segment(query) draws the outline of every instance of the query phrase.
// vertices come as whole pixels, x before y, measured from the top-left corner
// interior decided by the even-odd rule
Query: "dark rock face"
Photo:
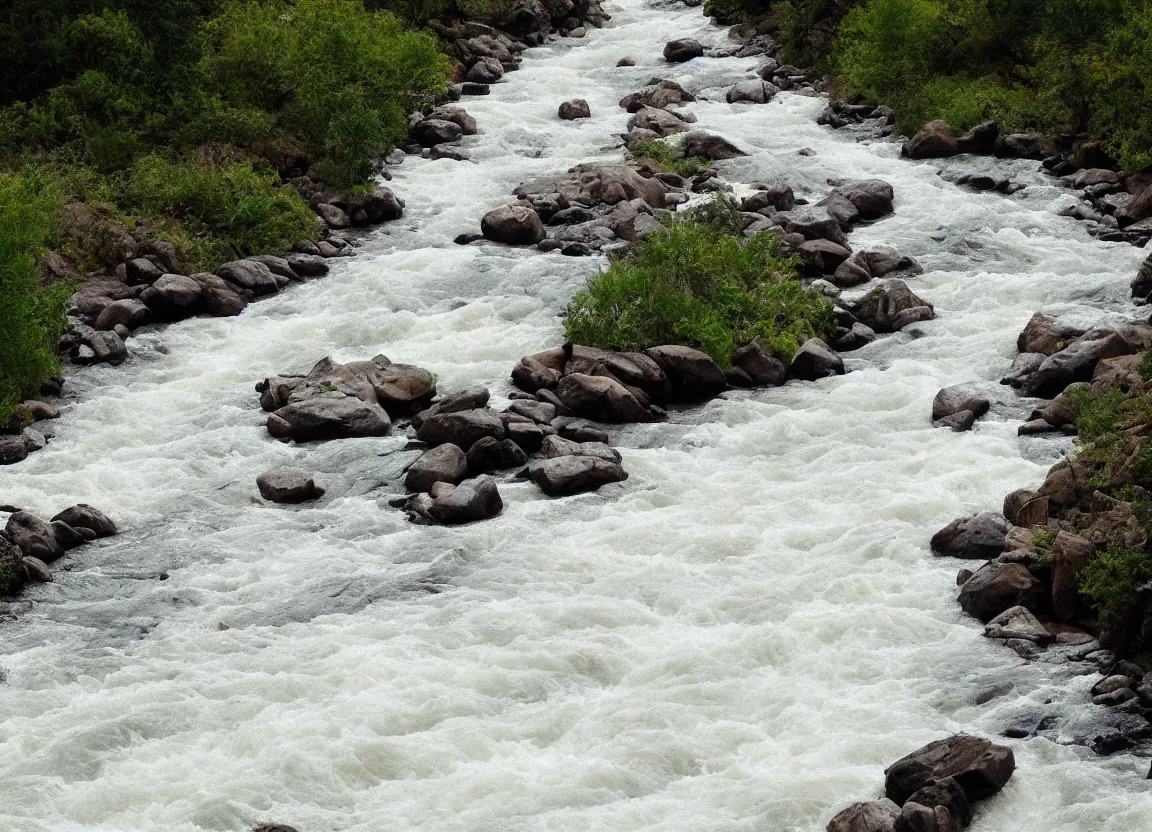
[[[597,489],[602,485],[627,479],[628,475],[620,465],[594,456],[576,455],[565,455],[534,461],[528,466],[528,477],[548,496],[563,496]]]
[[[312,473],[302,469],[287,467],[279,467],[263,473],[257,479],[257,485],[262,498],[275,503],[292,504],[316,499],[324,494],[324,489],[317,487]]]
[[[558,113],[559,117],[563,120],[572,120],[590,118],[591,116],[590,108],[586,100],[582,99],[575,99],[563,103],[559,106]]]
[[[1014,756],[1010,748],[996,745],[985,739],[966,735],[958,735],[931,743],[899,760],[886,770],[885,791],[888,798],[901,805],[908,802],[918,791],[951,778],[961,789],[969,801],[984,799],[1000,791],[1011,777],[1015,767]],[[944,796],[946,789],[934,793]]]
[[[1020,353],[1040,353],[1046,356],[1051,355],[1062,350],[1083,334],[1084,330],[1069,325],[1052,316],[1041,312],[1036,312],[1017,338],[1017,348]]]
[[[1090,380],[1098,362],[1104,359],[1132,354],[1136,349],[1118,332],[1093,330],[1084,334],[1063,349],[1048,356],[1041,364],[1038,369],[1024,380],[1021,389],[1025,395],[1043,397],[1054,397],[1074,382]]]
[[[975,393],[965,385],[956,385],[940,390],[935,397],[932,406],[932,420],[935,422],[965,411],[969,411],[973,414],[973,418],[978,418],[988,411],[990,404],[988,399]]]
[[[466,454],[466,462],[469,474],[473,476],[490,471],[520,467],[526,464],[528,460],[527,454],[511,439],[498,440],[486,436],[476,441]]]
[[[573,373],[563,377],[557,384],[556,392],[562,403],[576,415],[603,422],[651,422],[651,415],[629,390],[613,378],[602,376],[592,376],[581,373]]]
[[[700,351],[688,347],[673,345],[666,345],[650,348],[644,353],[655,362],[665,374],[671,386],[669,401],[677,402],[701,402],[713,398],[728,387],[724,372],[711,357]]]
[[[991,562],[982,567],[962,586],[958,600],[966,613],[986,623],[1005,611],[1017,605],[1035,609],[1042,601],[1043,587],[1027,568],[1018,563],[1005,563]]]
[[[492,209],[482,218],[481,231],[486,239],[510,245],[530,245],[540,242],[546,235],[542,222],[537,212],[527,205],[517,204],[509,204]]]
[[[755,386],[778,386],[784,384],[787,378],[788,370],[780,360],[766,351],[760,344],[755,341],[733,351],[731,361],[733,367],[742,371]]]
[[[5,530],[6,536],[19,547],[24,556],[34,557],[46,563],[51,563],[61,557],[64,551],[49,523],[28,512],[21,511],[13,514],[9,517]]]
[[[387,435],[392,425],[387,412],[378,404],[333,391],[317,394],[304,400],[290,403],[270,414],[267,420],[267,429],[274,437],[293,439],[297,441]]]
[[[223,264],[216,271],[217,275],[233,285],[256,295],[273,294],[279,290],[280,284],[271,270],[265,264],[250,260],[238,260]]]
[[[464,132],[460,125],[455,122],[441,119],[425,119],[412,128],[412,138],[423,147],[432,147],[436,145],[457,142],[463,137]]]
[[[759,104],[765,104],[770,102],[780,90],[776,85],[766,80],[757,78],[743,80],[736,83],[726,94],[726,101],[731,104],[743,102]]]
[[[0,596],[14,594],[22,588],[27,580],[27,574],[23,562],[23,554],[20,548],[5,536],[0,535]]]
[[[939,158],[955,155],[958,151],[958,146],[956,138],[947,123],[939,119],[926,124],[910,139],[903,145],[903,154],[914,159]]]
[[[793,377],[801,380],[812,381],[835,375],[843,375],[845,371],[843,361],[839,355],[830,349],[826,343],[816,337],[808,340],[798,349],[791,362],[790,371]]]
[[[663,56],[669,63],[683,63],[703,55],[704,51],[703,45],[693,39],[680,39],[668,42],[664,47]]]
[[[117,531],[115,523],[102,512],[86,504],[78,504],[62,511],[53,517],[52,521],[63,522],[76,529],[85,529],[90,531],[95,539],[115,535]]]
[[[1011,526],[1001,515],[988,512],[965,518],[957,519],[936,533],[931,540],[931,549],[940,554],[969,559],[985,559],[994,558],[1006,549],[1005,537]]]
[[[488,403],[490,396],[488,389],[483,387],[476,387],[446,395],[426,409],[417,413],[412,420],[413,426],[419,429],[424,419],[443,413],[448,413],[485,408]]]
[[[749,155],[730,142],[718,136],[701,131],[691,131],[684,138],[684,155],[693,156],[713,161],[718,161],[741,157]]]

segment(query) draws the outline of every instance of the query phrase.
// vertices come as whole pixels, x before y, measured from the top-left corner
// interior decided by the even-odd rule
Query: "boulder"
[[[632,115],[625,126],[627,131],[642,130],[651,131],[660,137],[666,137],[670,135],[688,131],[687,123],[677,115],[667,110],[645,106]]]
[[[594,376],[581,373],[572,373],[563,377],[557,384],[556,393],[562,403],[576,415],[603,422],[649,422],[653,417],[629,390],[613,378],[605,376]]]
[[[523,416],[543,425],[549,425],[558,414],[558,407],[552,403],[529,399],[529,400],[514,400],[509,407],[508,412]]]
[[[932,420],[934,421],[966,410],[971,411],[978,417],[987,412],[990,406],[988,399],[975,393],[967,385],[956,385],[939,390],[934,399],[932,407]]]
[[[785,185],[781,185],[758,190],[742,200],[741,205],[741,210],[747,212],[763,212],[769,208],[780,211],[792,211],[795,206],[795,197],[792,187]]]
[[[996,141],[1000,135],[1000,124],[995,121],[987,121],[973,127],[963,135],[957,138],[957,152],[987,155],[992,154]]]
[[[450,443],[460,448],[471,447],[481,438],[490,437],[496,440],[505,439],[505,425],[495,410],[475,409],[439,413],[423,419],[417,431],[417,437],[428,445],[433,446]]]
[[[557,435],[550,435],[545,438],[540,449],[545,458],[553,458],[563,456],[588,456],[598,458],[614,464],[621,464],[621,457],[620,453],[606,444],[598,441],[582,442],[576,442]]]
[[[86,504],[78,504],[63,510],[52,518],[53,522],[63,522],[74,528],[90,531],[95,539],[115,535],[117,531],[115,523],[102,512]]]
[[[886,333],[898,331],[909,324],[934,318],[934,311],[932,305],[919,297],[909,289],[904,281],[897,279],[888,279],[851,307],[851,311],[856,318],[870,327],[877,333]]]
[[[456,122],[440,119],[425,119],[413,127],[411,131],[412,138],[423,147],[431,148],[436,145],[457,142],[464,136],[463,129]]]
[[[432,373],[422,368],[411,365],[389,363],[384,359],[371,362],[356,363],[348,366],[367,367],[366,377],[371,384],[377,402],[393,417],[408,415],[425,410],[436,393],[436,379]]]
[[[164,274],[164,269],[150,259],[142,257],[130,260],[125,264],[127,284],[135,286],[151,284]]]
[[[1019,388],[1028,377],[1038,369],[1047,356],[1041,353],[1021,353],[1014,360],[1000,383],[1010,385],[1015,388]]]
[[[563,349],[557,348],[521,358],[511,373],[514,383],[522,390],[533,393],[542,389],[554,389],[564,374],[566,359]]]
[[[1091,380],[1095,367],[1100,360],[1130,354],[1135,351],[1130,343],[1117,332],[1095,330],[1085,333],[1065,348],[1048,356],[1041,364],[1038,369],[1023,381],[1021,389],[1026,396],[1054,397],[1074,382]]]
[[[860,220],[876,220],[893,213],[894,193],[892,186],[883,180],[873,179],[839,187],[832,192],[849,202],[856,210]]]
[[[386,435],[391,427],[391,421],[386,411],[378,404],[336,391],[317,394],[282,407],[270,414],[267,420],[267,429],[271,435],[281,438],[290,438],[299,442],[323,439],[376,436]]]
[[[445,105],[434,108],[426,117],[430,119],[453,122],[460,127],[463,135],[475,135],[479,132],[476,120],[468,114],[464,108],[452,105]]]
[[[206,273],[198,273],[190,276],[201,288],[199,304],[199,311],[212,316],[227,317],[239,315],[246,307],[248,302],[242,293],[234,286],[219,276]]]
[[[850,327],[838,327],[834,330],[830,346],[837,351],[841,352],[859,349],[875,340],[876,334],[871,328],[864,324],[856,322]]]
[[[590,108],[586,100],[582,99],[574,99],[560,104],[558,111],[558,116],[563,120],[572,120],[590,118],[591,116]]]
[[[265,472],[257,477],[257,485],[262,498],[275,503],[292,504],[316,499],[323,495],[324,489],[318,487],[311,472],[301,469],[289,467],[279,467]]]
[[[283,257],[268,254],[251,256],[247,259],[261,263],[268,267],[273,274],[283,277],[290,281],[296,281],[300,279],[300,275],[294,270],[288,260]]]
[[[13,595],[23,587],[27,579],[27,574],[23,562],[24,555],[19,547],[5,536],[0,535],[0,596]]]
[[[1120,227],[1125,228],[1133,224],[1152,217],[1152,183],[1139,190],[1124,206],[1118,208],[1114,215]]]
[[[628,476],[620,465],[595,456],[583,455],[564,455],[531,462],[528,468],[528,477],[548,496],[562,496],[594,490],[606,484],[626,480]]]
[[[780,360],[765,350],[758,342],[754,341],[733,351],[731,359],[732,367],[741,370],[754,386],[778,386],[784,384],[788,375],[788,370]]]
[[[646,179],[627,165],[607,163],[584,163],[573,167],[563,173],[542,177],[524,182],[515,189],[514,196],[534,202],[546,199],[557,200],[561,203],[558,208],[579,205],[583,206],[612,205],[639,199],[652,208],[664,208],[667,188],[656,178]]]
[[[257,295],[273,294],[279,290],[280,284],[268,266],[260,262],[251,260],[238,260],[223,264],[216,271],[216,275],[233,285]]]
[[[316,211],[329,227],[335,229],[344,229],[348,227],[350,223],[350,219],[346,213],[340,208],[335,205],[327,203],[323,203],[316,206]]]
[[[692,131],[685,136],[683,144],[684,155],[690,157],[696,157],[712,161],[719,161],[741,157],[749,155],[724,138],[702,131]]]
[[[607,432],[594,423],[580,417],[557,417],[552,424],[560,437],[579,443],[590,442],[599,442],[607,445],[610,439]]]
[[[517,445],[527,453],[531,454],[538,451],[546,437],[556,432],[550,425],[544,425],[528,420],[510,419],[505,422],[506,437]]]
[[[1011,525],[1024,528],[1037,527],[1046,527],[1049,519],[1049,500],[1047,496],[1028,489],[1019,489],[1007,495],[1004,500],[1003,513]]]
[[[432,504],[426,511],[428,517],[435,522],[443,524],[458,524],[488,519],[499,514],[503,507],[503,502],[494,480],[489,475],[482,475],[465,480],[453,488],[446,489],[438,496],[434,496]]]
[[[203,292],[202,285],[190,277],[174,274],[165,274],[142,292],[140,298],[155,317],[162,320],[178,320],[195,313]]]
[[[1016,606],[1008,609],[998,615],[986,624],[984,633],[986,637],[1008,639],[1021,639],[1033,642],[1037,644],[1048,644],[1055,638],[1028,609],[1022,606]]]
[[[985,739],[961,734],[931,743],[900,759],[885,771],[885,792],[887,797],[899,805],[906,803],[917,791],[951,777],[960,786],[969,801],[985,799],[1000,791],[1011,777],[1015,767],[1014,755],[1010,748],[997,745]]]
[[[49,527],[53,536],[61,548],[66,551],[90,541],[95,537],[91,531],[77,529],[61,521],[51,521]]]
[[[58,418],[60,413],[57,407],[42,401],[29,399],[22,402],[13,409],[13,414],[19,418],[31,422],[36,422]]]
[[[941,832],[959,832],[972,821],[973,811],[970,800],[962,787],[952,775],[928,784],[916,790],[905,803],[905,811],[911,805],[932,809],[942,808],[946,810],[949,818],[946,825],[942,827]]]
[[[1018,606],[1037,609],[1043,594],[1043,587],[1024,565],[1017,563],[1007,563],[991,562],[982,567],[961,588],[959,601],[965,612],[983,622],[987,623],[1005,610]]]
[[[851,256],[851,251],[845,247],[828,239],[805,240],[797,247],[796,252],[800,258],[802,271],[810,275],[832,275]]]
[[[693,39],[678,39],[667,42],[663,50],[664,59],[671,63],[683,63],[703,55],[704,51],[703,45],[698,41]]]
[[[493,57],[481,57],[470,67],[465,76],[466,80],[471,83],[488,85],[494,83],[502,78],[504,73],[504,68],[501,62]]]
[[[89,364],[104,363],[119,364],[128,358],[127,349],[120,335],[114,331],[100,331],[81,325],[73,328],[80,345],[71,352],[72,362],[79,364]]]
[[[875,801],[855,803],[838,813],[827,825],[826,832],[893,832],[894,824],[901,811],[897,804],[885,798]]]
[[[908,800],[902,808],[893,828],[894,832],[953,832],[954,828],[949,811],[944,806],[928,807]]]
[[[962,410],[933,421],[933,426],[939,428],[949,427],[955,432],[963,432],[971,429],[978,416],[974,411],[968,410]]]
[[[510,245],[529,245],[537,243],[544,239],[546,235],[542,222],[537,212],[527,205],[517,204],[507,204],[491,210],[481,220],[481,229],[483,236],[487,239]]]
[[[17,545],[24,556],[35,557],[50,564],[64,554],[64,549],[58,541],[49,523],[28,512],[20,511],[9,516],[5,530],[8,539]]]
[[[284,258],[294,272],[303,277],[325,275],[330,271],[330,266],[323,257],[314,254],[296,253],[288,253]]]
[[[955,520],[932,536],[930,546],[934,552],[943,555],[967,559],[987,559],[994,558],[1005,550],[1005,537],[1011,526],[1001,515],[990,512],[986,512]]]
[[[412,491],[419,492],[430,491],[433,484],[437,482],[445,482],[456,485],[468,476],[469,468],[464,451],[455,444],[447,443],[436,446],[426,452],[409,467],[405,479],[405,487]]]
[[[527,463],[527,455],[516,443],[509,439],[499,440],[486,436],[476,441],[466,454],[466,462],[469,473],[473,476],[493,470],[501,470],[523,466]]]
[[[1039,353],[1048,356],[1062,350],[1083,334],[1084,330],[1070,325],[1050,315],[1036,311],[1017,338],[1017,348],[1020,353]]]
[[[105,306],[94,321],[94,328],[98,330],[112,330],[120,324],[131,331],[149,322],[151,315],[151,310],[140,301],[135,299],[124,299],[114,301]]]
[[[1095,549],[1092,543],[1083,537],[1062,530],[1057,535],[1052,546],[1052,572],[1051,587],[1053,612],[1057,620],[1067,623],[1076,621],[1082,608],[1080,593],[1081,576]]]
[[[448,413],[485,408],[488,403],[490,396],[488,389],[483,387],[475,387],[445,395],[429,407],[413,416],[412,421],[413,426],[418,429],[426,418],[442,413]]]
[[[693,403],[707,401],[725,390],[727,382],[723,371],[710,356],[698,350],[678,345],[665,345],[645,349],[645,354],[655,362],[663,372],[670,385],[669,401]]]
[[[350,201],[347,208],[351,224],[356,227],[363,227],[397,219],[403,216],[405,202],[387,188],[378,186]],[[471,120],[464,111],[460,110],[463,115],[456,123],[467,125]],[[465,135],[469,135],[468,128],[463,127]],[[323,273],[328,270],[326,266]]]
[[[835,375],[843,375],[845,370],[842,358],[828,347],[824,341],[818,338],[810,338],[796,352],[790,364],[790,373],[792,377],[808,382]]]
[[[730,104],[744,102],[759,104],[769,103],[780,90],[777,86],[765,80],[757,78],[747,79],[738,82],[726,93],[726,101]]]
[[[21,560],[28,581],[47,583],[53,581],[52,576],[48,565],[38,558],[24,556]]]
[[[935,120],[926,124],[910,139],[903,146],[902,151],[904,155],[914,159],[939,158],[955,155],[958,151],[958,145],[957,140],[948,124],[941,120]]]

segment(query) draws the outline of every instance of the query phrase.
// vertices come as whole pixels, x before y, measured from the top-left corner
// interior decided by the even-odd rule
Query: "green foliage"
[[[694,175],[704,168],[711,167],[711,162],[700,157],[690,156],[684,156],[682,146],[677,146],[657,140],[636,143],[629,148],[639,161],[651,163],[662,171],[674,172],[682,176],[689,177]]]
[[[756,338],[771,351],[788,361],[802,342],[811,336],[824,335],[835,325],[829,302],[820,293],[805,289],[796,278],[795,259],[782,253],[778,236],[765,232],[748,239],[736,232],[731,208],[719,200],[675,220],[639,242],[634,257],[616,262],[574,297],[568,308],[567,338],[574,343],[624,350],[639,350],[660,344],[680,344],[701,349],[726,368],[730,365],[732,350]]]
[[[1131,611],[1137,604],[1137,587],[1152,580],[1152,553],[1113,546],[1097,556],[1085,567],[1082,577],[1081,591],[1097,608],[1105,618],[1119,618]]]
[[[0,426],[12,420],[12,408],[25,398],[36,394],[42,381],[58,373],[59,367],[53,349],[54,340],[65,329],[64,303],[72,288],[66,284],[39,287],[36,257],[42,252],[60,204],[60,197],[35,170],[23,176],[0,175]]]

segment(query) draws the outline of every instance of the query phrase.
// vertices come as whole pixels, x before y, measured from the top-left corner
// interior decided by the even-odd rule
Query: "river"
[[[472,161],[406,159],[390,186],[408,202],[406,217],[375,232],[329,275],[252,306],[238,319],[194,319],[134,336],[130,364],[76,372],[56,441],[20,465],[0,470],[0,499],[47,515],[81,500],[107,511],[124,533],[74,551],[56,565],[56,582],[28,589],[29,609],[0,628],[0,829],[102,832],[243,830],[259,819],[292,824],[303,832],[335,830],[776,832],[820,830],[847,803],[879,796],[884,766],[924,743],[961,730],[995,737],[1024,710],[1084,701],[1091,681],[1064,665],[1021,662],[955,604],[957,562],[931,557],[927,538],[956,515],[997,508],[1005,492],[1038,484],[1065,444],[1015,436],[1024,409],[998,380],[1014,356],[1016,334],[1045,305],[1099,317],[1125,311],[1126,287],[1144,252],[1098,241],[1057,211],[1072,199],[1028,162],[959,159],[936,165],[902,161],[897,145],[815,125],[823,100],[783,92],[770,106],[724,104],[723,94],[757,59],[706,58],[669,68],[660,50],[673,37],[729,44],[697,9],[614,0],[610,27],[535,49],[489,96],[464,100],[481,133],[465,141]],[[403,436],[287,446],[267,437],[253,384],[268,374],[305,370],[324,354],[344,362],[383,354],[434,370],[444,391],[484,383],[501,404],[518,357],[560,343],[563,306],[602,261],[453,241],[524,179],[594,159],[616,159],[626,114],[615,102],[659,73],[707,96],[687,109],[752,155],[718,166],[729,182],[786,182],[814,201],[828,191],[827,178],[881,177],[895,186],[896,215],[853,233],[854,247],[890,243],[926,266],[912,288],[935,305],[938,317],[847,356],[848,376],[736,394],[672,413],[670,423],[613,430],[631,479],[593,494],[551,501],[529,483],[500,483],[506,508],[498,519],[458,528],[412,526],[385,502],[399,469],[412,458]],[[1011,741],[1019,769],[1005,791],[979,807],[974,832],[1152,831],[1148,761],[1125,753],[1102,759],[1058,735]],[[964,435],[930,426],[930,401],[940,387],[972,380],[999,397],[991,414]],[[318,504],[284,509],[258,500],[255,476],[285,462],[317,469],[330,493]],[[964,191],[944,179],[991,168],[1029,185],[1013,198]],[[559,102],[585,97],[594,117],[574,123],[556,119]]]

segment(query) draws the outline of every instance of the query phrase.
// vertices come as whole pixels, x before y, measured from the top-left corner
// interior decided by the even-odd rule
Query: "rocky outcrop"
[[[1006,549],[1005,537],[1011,526],[1002,516],[990,512],[986,512],[969,517],[957,519],[936,533],[931,540],[931,547],[933,551],[943,555],[962,558],[981,559],[995,558]]]
[[[1038,607],[1043,598],[1042,586],[1026,567],[1019,563],[989,562],[965,582],[960,591],[959,601],[964,611],[985,624],[1012,607],[1021,606],[1031,609]]]
[[[0,534],[0,596],[16,594],[26,583],[52,581],[50,565],[61,558],[69,550],[99,538],[115,535],[117,530],[113,521],[100,511],[85,504],[79,504],[62,510],[48,522],[27,511],[13,510]]]

